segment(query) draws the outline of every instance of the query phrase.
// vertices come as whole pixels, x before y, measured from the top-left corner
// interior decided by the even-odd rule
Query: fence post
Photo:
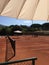
[[[32,65],[35,65],[35,60],[32,60]]]

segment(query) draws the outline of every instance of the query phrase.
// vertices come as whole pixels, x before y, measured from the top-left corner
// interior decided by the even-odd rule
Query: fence
[[[33,58],[28,58],[20,60],[12,61],[1,63],[0,64],[1,65],[14,65],[12,64],[17,65],[35,65],[35,60],[37,60],[37,58],[35,57],[31,57]]]
[[[23,59],[22,60],[10,61],[15,55],[15,40],[11,39],[8,35],[7,37],[8,37],[6,41],[7,41],[6,45],[7,43],[6,48],[6,55],[5,62],[1,63],[0,64],[1,65],[35,65],[35,60],[37,60],[37,58],[35,57]]]

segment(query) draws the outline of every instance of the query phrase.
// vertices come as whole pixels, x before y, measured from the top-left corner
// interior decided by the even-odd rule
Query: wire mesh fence
[[[32,61],[24,61],[26,62],[22,62],[11,64],[7,64],[10,65],[32,65]]]
[[[6,39],[6,53],[5,62],[4,63],[0,63],[0,65],[35,65],[35,60],[37,60],[37,58],[36,57],[23,59],[22,60],[10,61],[15,55],[15,40],[12,39],[8,36]]]
[[[12,39],[8,36],[7,35],[6,42],[6,56],[5,54],[6,58],[5,56],[5,61],[8,61],[12,59],[15,55],[15,40]]]

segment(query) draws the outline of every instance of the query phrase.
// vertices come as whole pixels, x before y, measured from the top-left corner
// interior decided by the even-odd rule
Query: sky
[[[11,25],[25,25],[29,26],[33,23],[34,24],[42,24],[47,22],[48,21],[38,20],[33,20],[35,21],[31,20],[22,20],[14,18],[4,16],[0,16],[0,24],[8,26]]]

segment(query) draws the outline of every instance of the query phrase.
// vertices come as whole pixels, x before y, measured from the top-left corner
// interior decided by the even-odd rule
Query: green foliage
[[[26,33],[28,29],[28,27],[23,25],[21,25],[21,29],[23,33]]]
[[[39,24],[33,24],[32,23],[31,28],[33,28],[35,32],[36,31],[40,30],[42,26]]]
[[[45,23],[42,25],[42,29],[45,30],[49,30],[49,23]]]
[[[45,31],[49,30],[49,23],[44,23],[43,25],[37,24],[33,24],[30,26],[29,27],[24,25],[19,26],[17,25],[5,26],[1,25],[3,26],[0,26],[0,35],[14,35],[14,31],[19,30],[23,32],[23,34],[29,34],[34,32],[35,31],[40,31],[47,30]]]

